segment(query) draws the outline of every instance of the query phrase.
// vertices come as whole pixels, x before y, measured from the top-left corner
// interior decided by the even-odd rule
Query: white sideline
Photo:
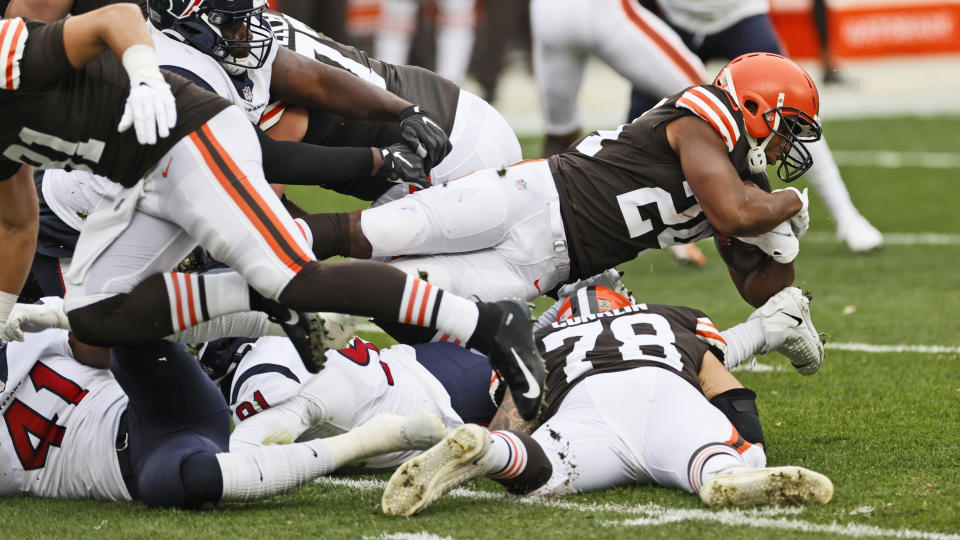
[[[601,526],[651,526],[689,521],[707,521],[726,526],[746,526],[807,532],[829,533],[852,537],[873,536],[935,540],[960,540],[960,535],[921,531],[909,529],[884,529],[868,525],[852,524],[844,525],[835,523],[824,525],[793,519],[787,519],[777,516],[795,516],[802,512],[802,507],[762,507],[751,509],[704,510],[700,509],[672,509],[653,504],[633,505],[576,503],[562,500],[529,498],[518,498],[510,501],[527,504],[588,513],[609,512],[640,515],[645,517],[617,521],[613,520],[600,521]],[[320,477],[314,483],[329,486],[374,491],[384,489],[386,481],[377,480]],[[507,501],[507,495],[497,493],[476,491],[459,488],[452,491],[449,496],[478,500],[490,500]],[[427,537],[405,536],[395,538],[441,538],[431,534]]]
[[[873,353],[901,353],[906,352],[936,354],[956,354],[960,353],[960,347],[950,346],[928,345],[878,345],[862,343],[828,343],[824,347],[829,349]]]

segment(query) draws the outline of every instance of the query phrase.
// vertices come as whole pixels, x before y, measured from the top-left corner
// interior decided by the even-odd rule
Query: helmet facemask
[[[209,54],[216,58],[228,73],[237,76],[242,75],[246,69],[257,69],[265,64],[270,54],[273,42],[273,35],[268,24],[261,18],[266,6],[253,11],[233,13],[212,9],[199,15],[218,36]]]
[[[762,117],[770,132],[759,144],[755,137],[747,134],[750,147],[748,158],[751,172],[756,173],[764,172],[767,165],[765,150],[768,144],[776,138],[784,139],[785,143],[778,159],[777,176],[785,183],[792,182],[804,174],[813,164],[812,156],[803,143],[818,141],[821,137],[822,128],[818,118],[812,117],[803,111],[793,107],[783,106],[783,94],[780,93],[777,106],[764,112]]]
[[[231,76],[243,75],[246,69],[256,69],[262,67],[268,59],[273,45],[274,37],[270,28],[262,16],[267,7],[267,0],[240,0],[233,2],[228,1],[204,0],[200,3],[181,0],[149,0],[150,22],[164,34],[216,59]]]

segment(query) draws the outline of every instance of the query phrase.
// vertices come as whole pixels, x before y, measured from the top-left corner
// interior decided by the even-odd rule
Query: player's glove
[[[6,322],[0,329],[0,338],[6,341],[23,341],[25,332],[34,333],[53,328],[70,330],[70,325],[67,317],[60,305],[48,304],[22,304],[18,303],[14,307]]]
[[[808,190],[805,188],[801,191],[793,187],[788,187],[782,189],[774,190],[773,193],[784,191],[793,191],[801,201],[802,207],[799,212],[789,219],[790,226],[798,240],[801,239],[808,230],[810,221],[809,212]]]
[[[176,103],[169,86],[165,81],[157,66],[155,50],[147,45],[139,44],[130,47],[124,51],[122,62],[130,80],[131,87],[118,128],[118,132],[124,132],[133,126],[139,144],[150,145],[155,144],[159,138],[166,138],[177,121]]]
[[[793,261],[799,253],[799,240],[793,231],[791,222],[789,220],[782,223],[769,232],[754,236],[742,236],[737,238],[746,243],[757,246],[765,253],[769,255],[776,261],[782,264],[787,264]]]
[[[411,150],[424,160],[423,169],[427,173],[451,151],[452,146],[447,135],[440,126],[426,115],[419,105],[414,105],[401,111],[398,117],[401,127],[401,138]]]
[[[425,172],[424,160],[410,151],[405,144],[399,143],[380,149],[382,163],[375,176],[395,183],[410,182],[424,188],[431,186]]]

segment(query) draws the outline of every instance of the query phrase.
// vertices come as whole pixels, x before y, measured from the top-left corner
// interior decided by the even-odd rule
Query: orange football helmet
[[[815,83],[801,66],[782,56],[770,53],[748,53],[735,58],[726,65],[714,81],[714,85],[725,90],[741,110],[751,149],[748,155],[751,172],[757,173],[765,171],[767,162],[764,150],[773,137],[782,137],[786,140],[777,171],[778,177],[785,182],[790,182],[801,176],[812,166],[813,160],[804,143],[817,141],[821,138],[822,128],[818,115],[819,109],[819,96]]]
[[[579,289],[573,294],[565,299],[561,305],[556,318],[557,322],[575,317],[609,311],[632,305],[630,299],[604,286],[587,286]]]

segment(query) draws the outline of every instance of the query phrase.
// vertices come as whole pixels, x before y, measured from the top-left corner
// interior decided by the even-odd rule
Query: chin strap
[[[781,117],[780,114],[776,114],[771,133],[764,138],[758,145],[757,139],[748,133],[747,134],[748,141],[750,148],[747,155],[750,172],[756,174],[766,171],[767,161],[764,150],[775,135],[778,130]],[[778,94],[777,107],[778,111],[783,105],[785,97],[782,92]]]
[[[248,68],[243,65],[237,65],[237,63],[245,64],[249,58],[249,57],[239,61],[235,59],[232,55],[228,55],[222,60],[218,61],[223,69],[231,76],[240,76],[244,74]],[[235,63],[229,63],[231,62],[237,62]]]

